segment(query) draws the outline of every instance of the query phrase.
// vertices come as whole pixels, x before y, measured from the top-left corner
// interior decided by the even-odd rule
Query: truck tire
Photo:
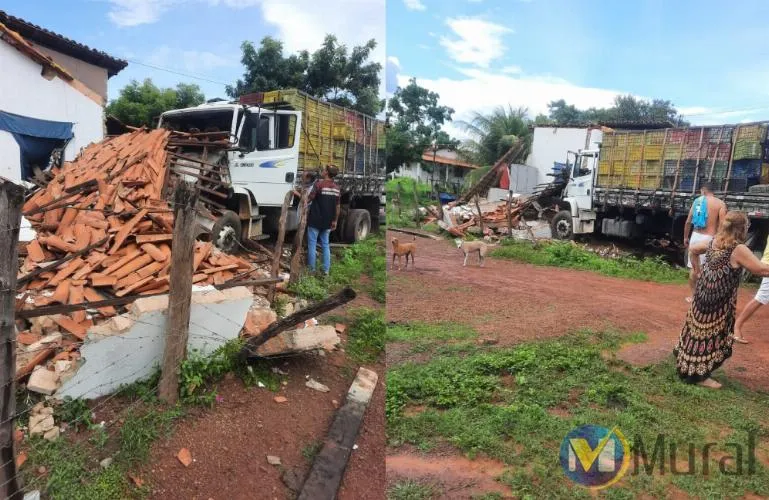
[[[344,236],[345,242],[354,243],[361,241],[367,237],[371,230],[371,218],[369,212],[363,209],[352,209],[348,212],[345,224]]]
[[[216,222],[213,227],[211,233],[211,240],[218,249],[226,253],[234,253],[239,247],[242,231],[241,222],[237,214],[231,211],[225,211],[222,215]]]
[[[555,215],[551,222],[551,231],[553,239],[562,240],[569,240],[573,239],[573,229],[571,212],[568,210],[562,210]]]

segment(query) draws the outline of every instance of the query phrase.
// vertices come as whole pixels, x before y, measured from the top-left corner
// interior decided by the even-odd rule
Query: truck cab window
[[[296,125],[296,115],[275,115],[276,122],[275,131],[275,135],[277,144],[276,149],[285,149],[292,148],[294,144],[295,131]]]
[[[249,152],[256,150],[266,150],[270,149],[269,130],[269,117],[264,115],[260,116],[251,113],[247,113],[245,119],[241,136],[240,146]]]

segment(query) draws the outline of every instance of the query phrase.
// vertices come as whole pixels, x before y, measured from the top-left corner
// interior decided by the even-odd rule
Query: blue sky
[[[769,39],[765,36],[769,10],[769,1],[745,0],[725,4],[722,0],[644,0],[622,1],[592,0],[455,0],[387,0],[387,80],[389,93],[413,76],[422,85],[440,93],[442,102],[456,109],[455,119],[467,118],[474,111],[484,112],[500,105],[526,106],[532,115],[545,111],[547,102],[561,98],[582,108],[609,105],[616,93],[630,93],[640,97],[670,99],[693,123],[731,123],[769,118]]]
[[[118,57],[200,77],[194,79],[132,63],[109,82],[110,99],[116,97],[120,88],[133,79],[151,78],[159,86],[175,86],[178,82],[198,83],[208,98],[225,97],[225,84],[231,84],[244,73],[240,61],[240,45],[245,39],[257,42],[266,34],[282,39],[288,52],[306,49],[312,51],[318,48],[327,31],[336,34],[341,41],[352,47],[374,37],[380,44],[372,58],[385,65],[385,0],[337,0],[321,2],[311,0],[3,0],[0,8],[8,13]],[[347,12],[348,18],[340,17],[339,12]]]

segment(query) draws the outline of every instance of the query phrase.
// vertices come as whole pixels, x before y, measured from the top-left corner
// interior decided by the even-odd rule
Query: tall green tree
[[[227,87],[228,96],[235,97],[248,93],[290,88],[297,88],[315,97],[371,115],[375,115],[382,111],[385,102],[378,97],[380,81],[381,64],[368,61],[377,44],[373,39],[363,45],[353,47],[351,51],[333,35],[327,35],[320,48],[311,54],[306,50],[285,57],[283,43],[271,37],[264,37],[257,48],[250,42],[244,42],[241,47],[243,53],[241,61],[245,68],[244,76],[232,86]]]
[[[616,121],[643,122],[655,122],[668,121],[679,127],[688,124],[681,116],[671,101],[659,99],[647,100],[640,99],[630,95],[620,95],[615,98],[613,106],[606,108],[590,108],[586,110],[579,110],[573,105],[567,104],[564,99],[553,101],[548,104],[549,113],[547,117],[536,117],[541,124],[547,123],[560,125]]]
[[[204,102],[205,98],[198,85],[179,83],[176,88],[159,88],[152,83],[151,79],[145,79],[141,84],[134,79],[121,90],[118,98],[108,104],[106,111],[128,125],[154,127],[157,123],[159,116],[164,112],[169,110],[196,106]]]
[[[523,161],[529,152],[532,136],[531,122],[526,108],[513,109],[509,104],[506,108],[501,106],[487,114],[475,113],[470,122],[458,121],[457,124],[471,137],[461,145],[463,153],[469,160],[480,166],[493,165],[517,141],[521,139],[525,141],[526,147],[514,161]]]
[[[454,109],[439,104],[440,95],[418,85],[416,79],[412,78],[407,86],[397,88],[388,103],[388,119],[392,122],[387,134],[387,171],[390,172],[398,168],[403,164],[419,160],[424,152],[434,143],[444,148],[453,148],[459,145],[459,141],[452,138],[442,128],[446,123],[451,121]]]

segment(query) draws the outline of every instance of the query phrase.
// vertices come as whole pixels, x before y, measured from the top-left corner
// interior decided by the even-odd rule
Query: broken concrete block
[[[67,371],[71,368],[72,364],[71,361],[65,360],[59,360],[54,363],[55,372],[60,375],[62,373]]]
[[[55,426],[54,417],[51,415],[31,415],[29,421],[29,431],[30,435],[40,435],[45,433],[51,430]]]
[[[225,297],[226,300],[237,300],[246,298],[250,299],[254,299],[258,298],[267,303],[267,307],[269,307],[269,302],[264,299],[263,297],[255,296],[252,293],[247,287],[241,286],[230,288],[220,291]]]
[[[60,342],[62,339],[62,334],[58,332],[45,336],[37,342],[31,344],[26,348],[27,352],[33,353],[41,351],[48,344],[52,344]]]
[[[58,377],[56,373],[41,367],[38,367],[38,369],[34,370],[31,375],[27,384],[27,388],[29,391],[36,392],[47,395],[53,394],[58,388]]]
[[[244,326],[244,333],[250,336],[254,336],[259,334],[266,329],[269,325],[277,320],[277,314],[272,309],[266,308],[251,308],[247,314]]]
[[[100,466],[102,469],[106,469],[107,468],[112,464],[113,460],[113,458],[112,457],[108,457],[100,461]]]
[[[53,428],[46,432],[43,436],[43,438],[49,441],[54,441],[58,438],[60,434],[60,430],[59,427],[53,427]]]
[[[281,460],[279,457],[275,456],[267,455],[267,460],[268,464],[278,466],[276,465],[281,465]]]
[[[42,334],[54,332],[54,331],[58,330],[58,327],[51,317],[47,316],[41,316],[30,319],[31,325],[30,330],[34,333],[42,335]]]
[[[285,317],[289,316],[295,312],[295,309],[293,303],[286,303],[284,309],[284,317]]]
[[[127,330],[133,326],[134,322],[131,318],[123,315],[118,315],[120,316],[115,316],[110,319],[109,324],[111,328],[114,332],[122,332]]]
[[[325,385],[318,382],[313,379],[310,379],[305,383],[306,387],[322,392],[330,392],[330,388]]]
[[[130,309],[134,317],[138,317],[153,312],[166,310],[168,306],[168,295],[161,295],[159,296],[154,296],[137,299],[132,305]]]
[[[193,303],[202,304],[213,304],[222,302],[228,299],[220,290],[213,288],[209,290],[200,291],[192,293],[191,299]]]
[[[317,326],[283,332],[264,343],[257,350],[258,356],[272,356],[278,354],[286,353],[301,352],[323,348],[327,350],[331,350],[340,342],[340,338],[337,334],[334,326],[326,325],[319,325]]]

